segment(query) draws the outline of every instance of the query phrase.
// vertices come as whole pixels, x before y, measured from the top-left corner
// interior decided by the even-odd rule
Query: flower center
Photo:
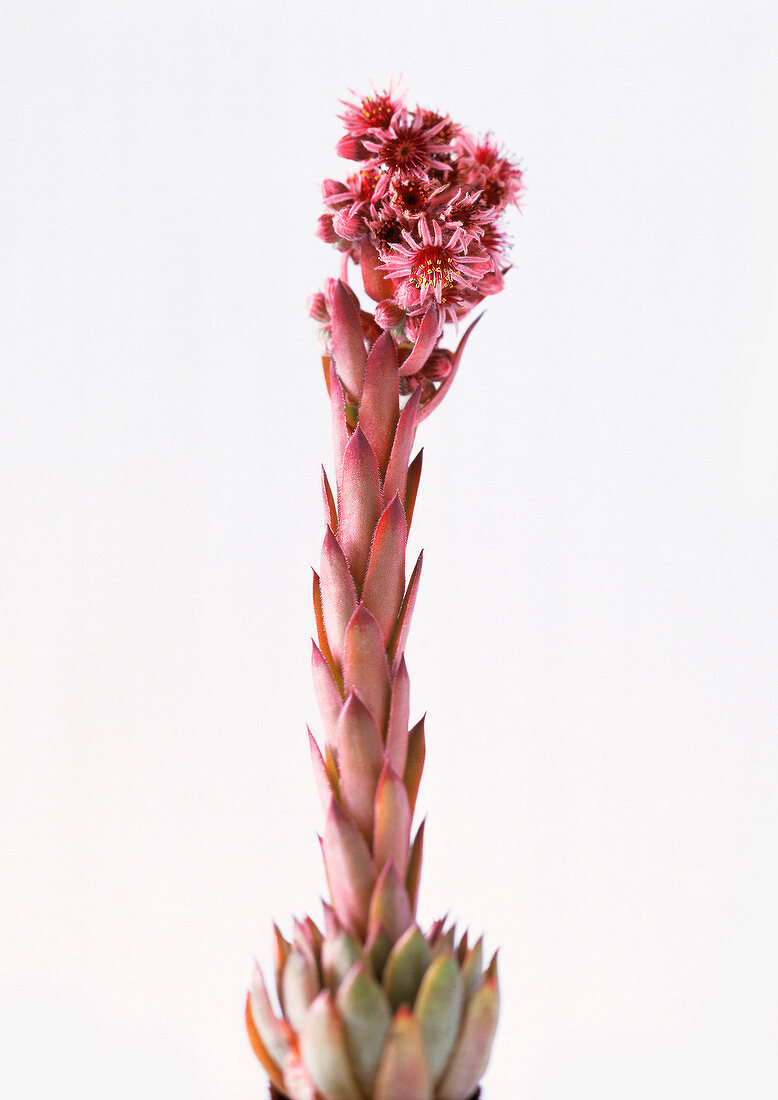
[[[421,291],[428,287],[438,294],[453,283],[457,267],[446,249],[432,246],[420,250],[415,260],[413,268],[408,280]]]

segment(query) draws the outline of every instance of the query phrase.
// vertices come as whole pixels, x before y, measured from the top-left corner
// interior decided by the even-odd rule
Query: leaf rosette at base
[[[440,920],[425,934],[412,922],[393,943],[380,922],[375,925],[364,946],[342,926],[332,910],[325,905],[325,933],[309,918],[297,923],[291,943],[276,929],[276,988],[279,1010],[273,1006],[261,970],[256,969],[245,1009],[252,1046],[276,1089],[290,1100],[450,1100],[471,1100],[486,1069],[498,1020],[499,996],[496,955],[484,970],[481,939],[468,948],[467,932],[457,941],[454,925],[446,929]]]

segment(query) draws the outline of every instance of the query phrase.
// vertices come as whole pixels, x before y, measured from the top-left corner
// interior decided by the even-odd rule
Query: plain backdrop
[[[320,911],[319,809],[309,766],[305,722],[319,730],[309,675],[310,575],[322,538],[318,464],[330,462],[329,421],[314,329],[303,300],[336,270],[337,255],[314,238],[321,178],[349,171],[334,153],[340,97],[400,78],[411,100],[446,111],[475,131],[492,130],[525,168],[526,202],[511,223],[514,269],[472,339],[451,396],[418,433],[426,458],[410,551],[426,548],[422,588],[408,651],[414,717],[427,710],[428,756],[419,809],[428,815],[421,920],[449,914],[500,951],[503,1010],[484,1100],[774,1098],[778,911],[775,901],[778,691],[778,386],[776,382],[776,22],[768,2],[340,4],[336,3],[0,3],[0,1093],[10,1098],[249,1100],[265,1096],[264,1076],[245,1039],[241,1014],[253,958],[270,963],[271,922]]]

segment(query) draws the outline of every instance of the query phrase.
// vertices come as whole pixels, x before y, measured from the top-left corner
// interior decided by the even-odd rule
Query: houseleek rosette
[[[321,327],[334,449],[334,489],[322,470],[325,531],[319,572],[312,576],[317,639],[312,650],[313,676],[323,729],[322,748],[309,732],[314,775],[326,818],[321,843],[329,894],[322,929],[309,917],[295,923],[291,941],[275,927],[276,1010],[257,967],[245,1008],[249,1038],[277,1093],[301,1100],[470,1100],[486,1068],[498,1019],[499,997],[496,956],[485,966],[481,939],[471,945],[442,919],[423,932],[416,920],[425,822],[414,831],[412,822],[425,754],[424,718],[410,724],[410,687],[404,652],[420,579],[422,555],[406,577],[406,547],[421,473],[422,451],[411,458],[418,424],[438,405],[451,385],[473,322],[452,351],[441,346],[446,323],[457,325],[484,297],[501,289],[508,266],[501,215],[521,194],[521,173],[490,136],[478,141],[447,117],[419,107],[411,111],[392,90],[344,105],[345,134],[337,150],[359,166],[345,181],[325,180],[319,236],[342,252],[341,276],[310,299],[310,311]],[[368,311],[348,283],[349,261],[359,268]]]

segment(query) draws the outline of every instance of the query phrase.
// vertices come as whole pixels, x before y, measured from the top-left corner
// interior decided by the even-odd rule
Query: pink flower
[[[404,98],[402,94],[394,95],[391,86],[389,90],[363,97],[356,103],[341,101],[346,109],[339,118],[344,122],[348,137],[360,138],[376,128],[387,129],[397,111],[402,107]]]
[[[423,118],[418,114],[410,118],[405,109],[397,112],[387,129],[374,130],[364,138],[363,145],[368,154],[364,165],[368,168],[385,168],[385,173],[375,190],[375,199],[382,197],[393,177],[398,173],[406,176],[427,174],[431,168],[445,173],[451,169],[444,159],[451,151],[450,145],[441,139],[440,134],[446,124],[445,119],[431,127],[425,126]]]
[[[502,209],[509,204],[517,205],[523,188],[521,169],[502,155],[500,148],[490,134],[478,141],[468,135],[462,135],[454,142],[457,153],[459,178],[470,189],[479,189],[486,205]]]
[[[392,280],[403,280],[418,291],[418,306],[422,308],[432,295],[440,306],[447,305],[461,290],[475,290],[474,282],[492,270],[494,266],[490,256],[460,224],[434,222],[431,228],[426,216],[419,217],[416,236],[404,230],[402,234],[405,244],[393,244],[383,258],[388,275]]]

